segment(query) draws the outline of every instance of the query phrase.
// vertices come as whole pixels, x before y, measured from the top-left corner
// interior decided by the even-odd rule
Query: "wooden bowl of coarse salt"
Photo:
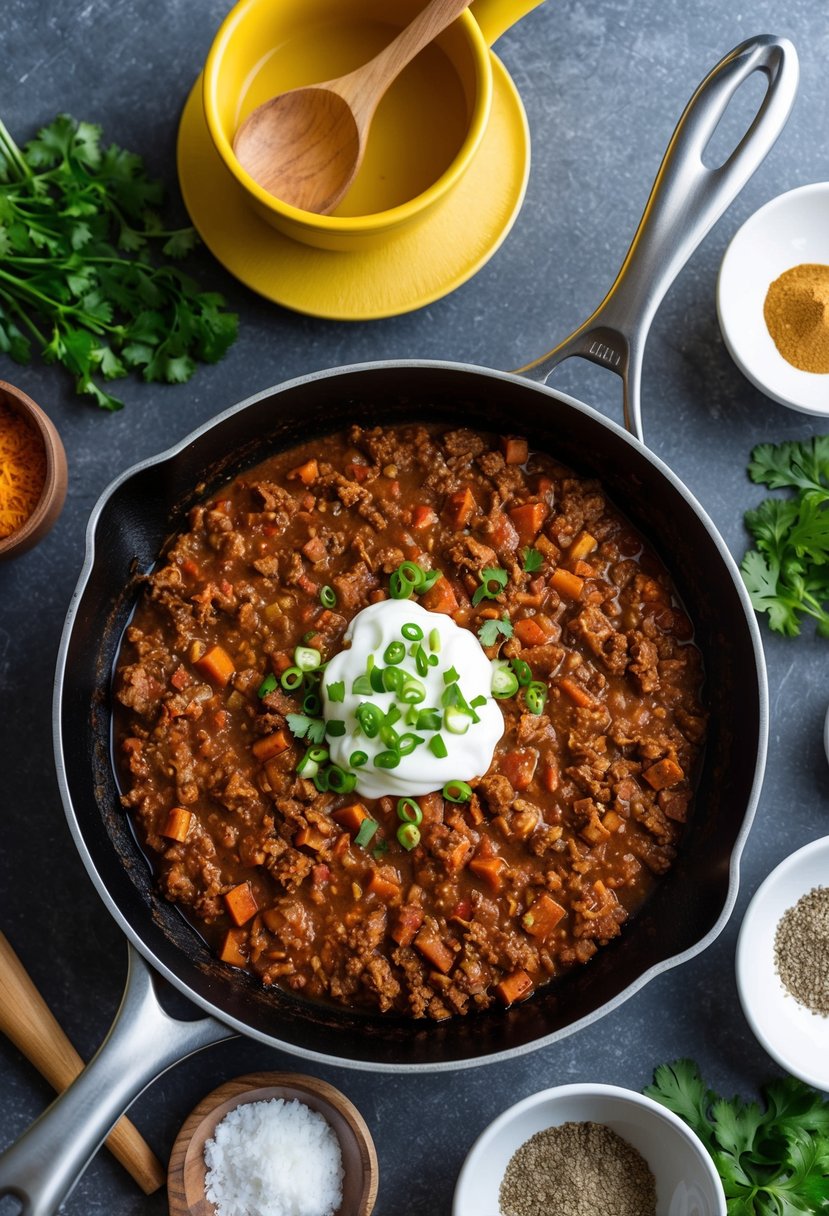
[[[376,1151],[369,1129],[356,1107],[339,1091],[321,1079],[295,1074],[264,1072],[244,1075],[222,1085],[206,1096],[185,1121],[173,1145],[168,1170],[169,1216],[235,1216],[254,1211],[262,1216],[370,1216],[376,1200],[379,1176]]]

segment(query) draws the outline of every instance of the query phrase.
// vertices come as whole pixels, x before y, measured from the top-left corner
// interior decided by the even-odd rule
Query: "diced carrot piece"
[[[534,902],[531,907],[522,918],[522,926],[528,934],[543,941],[547,937],[566,914],[566,910],[546,893],[542,893]]]
[[[606,813],[602,820],[602,824],[605,829],[610,832],[616,832],[623,822],[621,817],[616,812],[611,810]]]
[[[287,473],[287,480],[293,480],[298,479],[305,485],[309,485],[313,483],[318,476],[318,464],[316,459],[311,459],[299,466],[298,466]]]
[[[235,671],[235,662],[221,646],[215,645],[205,652],[195,660],[195,664],[206,677],[221,687],[225,687]]]
[[[258,761],[263,762],[273,758],[285,750],[291,745],[291,741],[284,731],[280,730],[259,739],[252,745],[251,751]]]
[[[549,760],[543,767],[541,779],[543,788],[550,793],[555,792],[559,784],[559,770],[557,765]]]
[[[595,537],[588,532],[583,530],[575,538],[567,550],[568,559],[572,562],[582,559],[595,550],[598,543]]]
[[[320,561],[326,556],[326,547],[324,541],[318,536],[309,539],[302,547],[302,551],[305,557],[314,564]]]
[[[528,444],[526,439],[513,436],[500,436],[500,442],[501,450],[504,456],[505,463],[509,465],[514,464],[520,465],[526,463],[528,456]]]
[[[230,929],[225,936],[219,954],[220,960],[233,966],[244,967],[247,962],[247,956],[243,950],[243,946],[247,940],[247,931],[238,929]]]
[[[670,757],[666,757],[643,771],[642,775],[655,791],[673,786],[684,778],[684,773],[681,767]]]
[[[504,1005],[508,1006],[526,997],[533,990],[533,982],[527,971],[519,969],[503,979],[495,988],[495,992]]]
[[[406,905],[399,909],[395,924],[390,932],[391,937],[401,946],[408,946],[412,944],[424,918],[424,911],[417,905]]]
[[[190,811],[182,807],[173,807],[169,813],[164,828],[160,830],[161,835],[179,842],[185,841],[189,831],[193,816]]]
[[[432,507],[427,505],[420,504],[414,507],[412,511],[412,527],[417,530],[421,530],[430,526],[436,522],[437,517]]]
[[[594,705],[594,700],[590,693],[582,686],[567,677],[564,677],[558,681],[558,686],[569,698],[576,706],[584,708]]]
[[[249,882],[244,882],[233,888],[223,896],[227,911],[237,926],[242,926],[258,912],[258,906],[250,886]]]
[[[401,888],[399,883],[396,883],[382,876],[374,869],[365,888],[367,894],[375,894],[384,902],[388,903],[397,898],[401,895]]]
[[[293,843],[295,847],[308,847],[315,851],[319,851],[326,843],[326,838],[316,827],[308,825],[298,830],[294,836]]]
[[[533,748],[519,748],[501,755],[498,760],[498,767],[503,775],[507,778],[514,790],[526,790],[532,782],[538,761],[538,751]]]
[[[332,815],[332,819],[341,826],[354,834],[358,832],[363,821],[369,817],[368,811],[363,804],[357,802],[338,809]]]
[[[580,597],[584,584],[584,579],[560,567],[555,570],[550,579],[550,585],[562,596],[569,599],[576,600]]]
[[[419,796],[416,800],[421,810],[424,823],[437,823],[443,821],[445,805],[442,794],[437,792]]]
[[[573,565],[573,573],[584,580],[595,577],[595,569],[588,563],[578,559]]]
[[[468,486],[449,495],[444,506],[443,514],[448,525],[455,529],[461,529],[468,524],[477,506],[472,490]]]
[[[528,617],[516,621],[514,625],[514,634],[523,646],[535,646],[542,645],[549,641],[552,633],[545,629],[541,621],[536,617]]]
[[[530,544],[537,536],[540,531],[547,514],[547,506],[539,501],[520,505],[510,509],[509,514],[511,520],[516,529],[520,543]]]
[[[490,517],[491,525],[486,538],[497,550],[512,553],[518,548],[519,542],[518,534],[512,522],[505,513],[500,512]]]
[[[463,837],[449,850],[443,855],[444,864],[448,873],[457,874],[465,866],[474,847],[473,843],[466,837]]]
[[[270,656],[270,665],[275,674],[280,675],[289,667],[292,666],[292,658],[287,652],[279,652]]]
[[[431,931],[425,928],[420,930],[414,940],[414,946],[430,964],[442,972],[447,973],[455,962],[455,955],[451,948]]]
[[[502,871],[506,868],[506,864],[502,857],[474,857],[469,864],[469,869],[486,883],[492,893],[499,893],[502,888]]]
[[[452,585],[444,575],[436,581],[431,588],[421,596],[420,603],[428,610],[452,615],[458,608],[458,601]]]

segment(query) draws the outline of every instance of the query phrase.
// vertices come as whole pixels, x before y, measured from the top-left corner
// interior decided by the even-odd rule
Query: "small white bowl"
[[[829,374],[809,373],[795,368],[779,353],[765,323],[763,308],[769,285],[788,269],[803,263],[829,264],[829,181],[796,188],[768,202],[746,221],[733,238],[723,258],[717,286],[717,310],[723,338],[732,358],[747,378],[764,393],[781,404],[806,413],[829,416]]]
[[[605,1124],[634,1147],[646,1160],[656,1180],[657,1216],[726,1216],[726,1202],[723,1188],[711,1158],[694,1132],[677,1116],[657,1102],[633,1091],[609,1085],[584,1083],[561,1086],[532,1095],[505,1111],[481,1134],[465,1160],[456,1185],[451,1216],[499,1216],[499,1188],[511,1157],[533,1134],[569,1121]]]
[[[753,896],[742,923],[736,953],[736,978],[743,1011],[755,1035],[768,1054],[788,1072],[820,1090],[829,1091],[829,1018],[811,1012],[788,992],[774,967],[774,940],[777,926],[784,913],[815,887],[829,885],[829,840],[828,836],[814,841],[793,853],[772,871]]]

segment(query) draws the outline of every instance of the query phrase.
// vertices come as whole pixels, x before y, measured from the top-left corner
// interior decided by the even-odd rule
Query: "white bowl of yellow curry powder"
[[[718,282],[717,303],[720,325],[726,346],[741,371],[761,391],[778,402],[805,413],[829,416],[829,181],[802,186],[773,199],[754,214],[738,231],[724,255]]]

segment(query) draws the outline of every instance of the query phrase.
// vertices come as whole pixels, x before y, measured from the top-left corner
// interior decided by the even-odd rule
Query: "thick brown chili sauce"
[[[672,862],[688,811],[705,729],[701,657],[666,570],[595,482],[578,476],[519,440],[435,427],[408,426],[341,433],[280,454],[242,475],[190,514],[190,529],[177,537],[148,579],[116,665],[116,744],[127,808],[165,896],[179,906],[224,961],[309,998],[438,1019],[516,1000],[590,957],[618,934]],[[397,799],[324,792],[295,771],[309,744],[290,731],[286,715],[302,713],[302,691],[287,693],[278,682],[299,644],[333,657],[354,614],[389,594],[389,575],[406,559],[443,574],[419,602],[477,633],[488,619],[509,622],[487,655],[526,663],[548,693],[541,713],[529,712],[522,693],[500,702],[506,726],[491,763],[463,804],[447,801],[439,791],[421,798],[420,843],[409,851],[398,843]],[[509,578],[497,598],[471,602],[485,569],[505,570]],[[359,831],[364,814],[378,825],[369,841]]]

